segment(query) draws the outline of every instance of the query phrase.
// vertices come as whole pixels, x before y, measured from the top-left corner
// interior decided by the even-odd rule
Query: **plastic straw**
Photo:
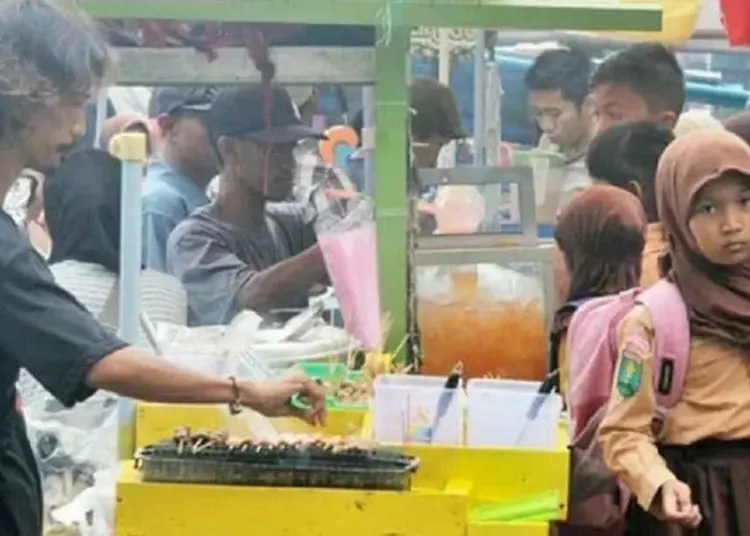
[[[471,521],[514,521],[534,519],[553,519],[559,510],[559,491],[549,491],[544,493],[515,500],[481,505],[473,509],[470,513]]]

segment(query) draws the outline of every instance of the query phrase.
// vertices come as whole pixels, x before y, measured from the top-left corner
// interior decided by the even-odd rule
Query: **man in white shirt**
[[[550,190],[559,192],[558,208],[563,205],[577,192],[589,186],[592,182],[585,168],[584,158],[594,131],[594,111],[589,95],[589,84],[592,67],[589,57],[583,52],[574,48],[559,48],[545,51],[538,56],[526,75],[525,81],[529,92],[529,102],[534,119],[542,135],[538,148],[561,153],[565,162],[563,173],[558,186]]]

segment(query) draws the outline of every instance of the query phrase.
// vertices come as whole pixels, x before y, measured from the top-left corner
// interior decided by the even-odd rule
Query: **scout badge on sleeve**
[[[624,398],[629,398],[635,395],[640,388],[642,379],[643,367],[643,362],[637,355],[626,349],[622,352],[616,380],[617,388],[620,395]]]

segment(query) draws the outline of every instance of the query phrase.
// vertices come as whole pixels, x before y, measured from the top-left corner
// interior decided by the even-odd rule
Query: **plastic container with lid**
[[[542,395],[536,394],[539,383],[501,380],[470,380],[467,386],[468,400],[467,423],[467,444],[471,446],[494,447],[512,447],[550,449],[555,448],[558,436],[558,424],[562,409],[562,399],[558,394]],[[539,404],[532,419],[530,411],[535,404]]]
[[[433,426],[440,398],[446,391],[444,387],[447,378],[438,376],[396,375],[380,375],[376,380],[374,388],[373,423],[375,441],[386,443],[404,444],[411,443],[427,443],[447,445],[458,445],[463,443],[464,414],[463,408],[465,396],[462,388],[457,389],[451,399],[447,410],[433,430]]]

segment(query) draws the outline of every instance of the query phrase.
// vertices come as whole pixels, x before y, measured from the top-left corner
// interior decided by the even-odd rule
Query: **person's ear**
[[[163,137],[166,137],[173,128],[177,120],[176,118],[166,115],[161,115],[157,117],[156,122]]]
[[[643,191],[641,185],[636,181],[630,181],[628,184],[628,188],[631,192],[632,193],[642,201],[643,199]]]
[[[234,144],[232,140],[224,136],[220,136],[216,142],[216,149],[221,162],[222,162],[226,165],[230,165],[232,162],[236,160],[236,152]]]
[[[672,111],[668,111],[664,110],[658,114],[658,122],[668,128],[673,129],[675,126],[679,118],[679,113]]]
[[[582,115],[593,120],[595,113],[595,109],[594,105],[593,96],[590,94],[584,98],[580,108],[581,110],[581,115]]]

